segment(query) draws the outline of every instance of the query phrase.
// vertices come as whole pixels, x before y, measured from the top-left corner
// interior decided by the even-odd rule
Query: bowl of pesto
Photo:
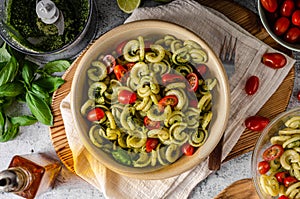
[[[57,54],[65,51],[69,51],[77,45],[83,38],[89,25],[92,13],[92,0],[29,0],[1,0],[0,9],[0,14],[1,18],[0,25],[0,37],[12,47],[21,52],[29,55],[46,56],[53,54]]]
[[[143,20],[122,25],[113,29],[102,36],[91,46],[83,56],[79,64],[73,79],[71,91],[71,108],[76,128],[83,144],[99,163],[120,174],[141,179],[162,179],[177,175],[194,167],[205,159],[212,151],[222,136],[227,123],[229,112],[229,91],[227,77],[219,60],[209,46],[198,36],[192,32],[180,26],[168,22],[153,20]]]

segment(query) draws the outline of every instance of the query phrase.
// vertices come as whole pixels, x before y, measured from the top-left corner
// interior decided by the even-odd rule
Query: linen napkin
[[[193,0],[176,0],[166,5],[156,7],[136,9],[126,21],[126,23],[137,20],[146,19],[159,19],[175,23],[185,27],[196,33],[209,44],[216,54],[220,54],[221,44],[225,36],[237,38],[237,47],[235,65],[235,73],[230,79],[231,103],[231,109],[229,121],[225,134],[224,148],[222,158],[223,159],[227,156],[245,129],[243,123],[246,117],[256,114],[269,98],[274,93],[288,73],[295,62],[292,58],[287,57],[288,61],[286,66],[281,69],[275,70],[265,66],[261,62],[262,55],[266,52],[274,52],[276,51],[257,39],[233,22],[220,13],[216,11],[201,5]],[[212,172],[208,170],[207,160],[197,166],[191,170],[177,176],[162,180],[140,180],[127,177],[117,174],[106,168],[91,155],[81,143],[75,130],[70,109],[70,97],[69,95],[61,102],[61,109],[68,141],[73,154],[75,172],[81,177],[102,191],[107,198],[142,198],[146,199],[151,198],[168,198],[177,199],[187,198],[191,191],[200,181],[204,179]],[[253,75],[259,76],[260,82],[260,87],[258,91],[255,95],[251,96],[246,95],[244,89],[246,80]]]

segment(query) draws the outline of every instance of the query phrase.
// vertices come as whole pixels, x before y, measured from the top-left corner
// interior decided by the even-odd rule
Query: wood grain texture
[[[241,179],[243,180],[239,180],[233,183],[217,195],[214,199],[259,199],[259,197],[256,193],[254,185],[253,187],[252,179]]]
[[[73,77],[78,63],[82,56],[79,56],[68,70],[63,77],[66,81],[53,95],[52,109],[54,116],[54,125],[50,129],[50,134],[53,144],[58,156],[67,168],[74,172],[72,154],[68,144],[59,106],[61,102],[67,95],[70,91]],[[219,0],[214,1],[208,0],[196,0],[202,4],[211,7],[221,12],[262,41],[277,49],[290,54],[291,52],[278,45],[268,34],[264,29],[261,24],[258,17],[253,13],[231,1]],[[289,73],[279,88],[263,107],[258,114],[267,117],[271,119],[280,113],[286,110],[292,91],[294,80],[294,67]],[[259,135],[258,132],[245,131],[240,138],[238,142],[225,161],[226,161],[252,150],[255,143]]]

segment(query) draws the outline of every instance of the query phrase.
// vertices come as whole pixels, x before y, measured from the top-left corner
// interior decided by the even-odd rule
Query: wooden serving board
[[[53,96],[52,109],[54,117],[54,125],[50,127],[50,131],[52,142],[58,156],[64,164],[69,170],[74,171],[72,153],[69,147],[60,110],[60,103],[67,95],[70,92],[72,80],[78,63],[82,55],[77,58],[69,69],[63,76],[66,82],[55,92]],[[260,23],[259,18],[255,14],[231,1],[219,0],[214,1],[208,0],[196,0],[200,3],[220,11],[233,21],[237,23],[242,27],[261,40],[273,47],[290,54],[291,52],[280,46],[270,37]],[[278,89],[263,107],[258,114],[267,117],[271,119],[280,113],[286,110],[292,92],[294,81],[294,69],[292,69],[287,76],[280,87]],[[226,161],[245,153],[251,151],[260,133],[245,130],[238,142],[225,161]]]

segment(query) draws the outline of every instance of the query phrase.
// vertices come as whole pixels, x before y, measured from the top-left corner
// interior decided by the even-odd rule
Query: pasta
[[[284,150],[281,156],[270,162],[270,168],[269,172],[260,176],[260,183],[263,191],[267,194],[273,196],[284,195],[291,199],[295,199],[300,198],[300,156],[299,152],[300,140],[300,117],[293,117],[285,122],[285,128],[278,131],[278,135],[276,135],[270,138],[270,142],[274,145],[278,145],[282,146]],[[280,172],[287,172],[289,177],[290,175],[295,182],[291,185],[277,180],[276,177]]]
[[[206,63],[209,58],[206,52],[200,45],[193,41],[183,41],[169,35],[155,37],[148,46],[149,41],[140,36],[135,39],[126,42],[123,48],[123,54],[107,63],[107,56],[117,55],[115,51],[101,54],[97,60],[93,60],[91,65],[87,72],[89,88],[87,94],[87,98],[81,108],[81,114],[89,119],[89,112],[96,108],[103,110],[104,116],[90,122],[89,133],[90,140],[95,146],[111,155],[118,163],[133,167],[158,167],[174,163],[182,154],[182,146],[188,143],[191,147],[199,148],[204,144],[208,136],[208,130],[209,124],[212,119],[212,90],[217,84],[217,80],[213,78],[204,79],[204,75],[198,78],[196,83],[197,87],[193,88],[189,79],[187,79],[188,75],[195,72],[195,65]],[[155,147],[149,149],[149,139],[156,142]]]

